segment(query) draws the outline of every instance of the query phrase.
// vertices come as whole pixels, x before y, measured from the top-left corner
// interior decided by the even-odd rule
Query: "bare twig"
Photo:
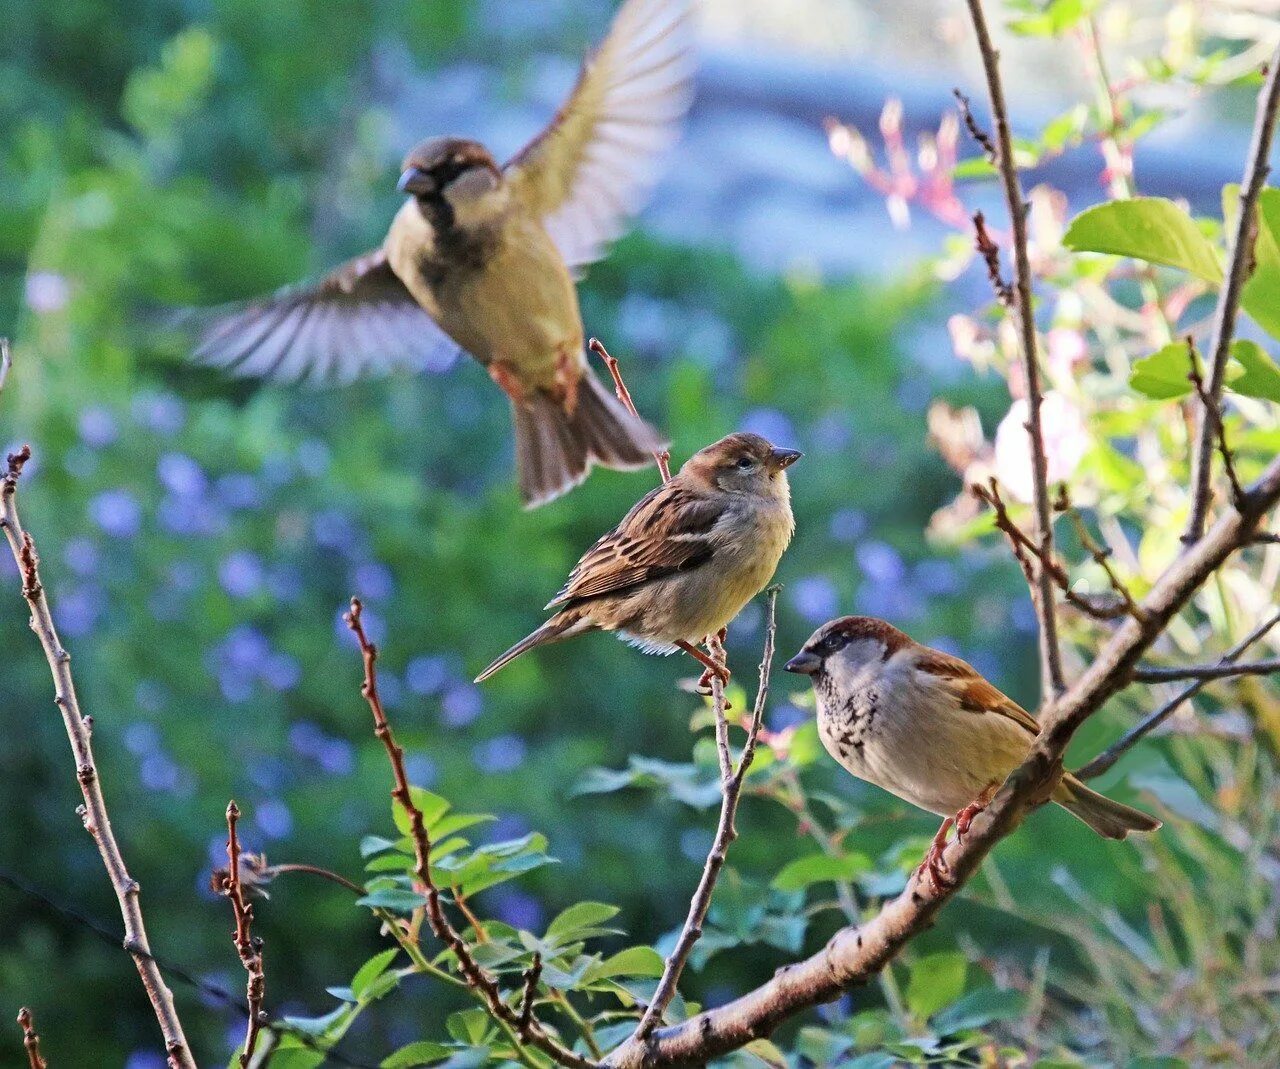
[[[972,216],[975,232],[975,247],[985,262],[989,280],[998,302],[1007,309],[1014,308],[1014,295],[1012,287],[1002,278],[999,256],[999,247],[989,233],[986,227],[984,214],[979,210]]]
[[[1034,600],[1038,621],[1043,695],[1049,698],[1062,692],[1065,686],[1053,593],[1053,581],[1046,563],[1053,557],[1053,534],[1048,492],[1047,463],[1041,421],[1042,396],[1032,293],[1032,279],[1027,236],[1027,207],[1013,156],[1009,117],[998,65],[998,54],[992,43],[980,0],[966,0],[981,54],[996,133],[995,162],[999,171],[1011,222],[1014,263],[1015,304],[1028,407],[1027,431],[1030,439],[1035,524],[1034,537],[1038,549]]]
[[[125,948],[134,960],[164,1038],[168,1060],[173,1069],[195,1069],[195,1062],[189,1048],[171,994],[150,952],[140,901],[140,886],[130,875],[112,829],[91,746],[92,717],[82,716],[70,668],[70,656],[58,636],[39,572],[39,560],[33,540],[21,525],[16,505],[16,488],[24,465],[32,453],[27,446],[7,458],[7,469],[0,481],[0,523],[22,576],[22,592],[31,610],[31,627],[39,639],[51,671],[55,688],[55,703],[60,711],[72,749],[83,802],[78,811],[85,829],[93,836],[115,892],[125,927]]]
[[[526,1042],[530,1039],[533,1017],[534,1002],[536,997],[538,983],[542,972],[542,959],[540,954],[535,952],[531,965],[522,975],[523,989],[517,1024],[517,1032]]]
[[[517,1044],[525,1040],[570,1069],[592,1069],[594,1063],[564,1046],[530,1013],[530,1019],[522,1031],[521,1014],[508,1005],[496,979],[477,962],[468,945],[445,913],[440,891],[430,871],[431,842],[422,811],[414,801],[404,762],[404,752],[395,739],[379,695],[376,670],[377,648],[368,638],[361,619],[362,605],[358,598],[352,598],[345,620],[358,641],[364,668],[364,677],[361,690],[369,705],[375,724],[375,734],[386,750],[395,781],[391,796],[408,817],[415,856],[415,876],[426,898],[427,921],[436,937],[452,951],[464,981],[484,1004],[491,1016],[508,1029]]]
[[[1220,396],[1216,399],[1211,395],[1204,382],[1193,340],[1188,336],[1185,340],[1190,360],[1190,370],[1187,376],[1202,406],[1202,417],[1209,423],[1227,476],[1231,494],[1230,501],[1238,507],[1243,491],[1235,467],[1233,454],[1228,444]]]
[[[1075,774],[1082,779],[1093,778],[1107,771],[1130,749],[1139,741],[1159,726],[1180,707],[1200,692],[1213,677],[1200,678],[1150,714],[1106,750],[1077,770]],[[1280,612],[1276,612],[1252,631],[1220,659],[1217,666],[1229,666],[1280,623]],[[1140,673],[1135,671],[1133,678],[1138,679]]]
[[[234,922],[233,943],[247,975],[246,998],[249,1011],[246,1028],[246,1036],[239,1060],[242,1069],[250,1065],[265,1021],[263,1006],[265,991],[265,978],[262,940],[252,934],[253,909],[241,880],[241,852],[238,837],[238,821],[240,812],[235,802],[230,801],[225,812],[228,830],[227,851],[229,865],[219,891],[232,903]]]
[[[7,337],[0,336],[0,391],[2,391],[6,383],[8,375],[12,366],[12,360],[10,343]]]
[[[970,100],[958,87],[953,89],[953,94],[956,99],[963,123],[970,136],[981,147],[986,158],[993,166],[998,164],[998,154],[995,146],[990,137],[978,124],[972,112]]]
[[[1054,508],[1068,515],[1072,522],[1081,545],[1095,563],[1104,571],[1112,591],[1125,613],[1139,618],[1141,611],[1127,585],[1120,579],[1111,563],[1111,550],[1094,539],[1081,515],[1071,502],[1065,483],[1060,488]]]
[[[1239,196],[1238,213],[1231,239],[1229,263],[1214,312],[1209,345],[1210,369],[1206,401],[1199,418],[1192,466],[1190,511],[1182,541],[1187,547],[1200,538],[1208,515],[1212,461],[1216,433],[1213,416],[1221,402],[1229,354],[1242,293],[1253,268],[1253,250],[1256,238],[1257,202],[1270,170],[1269,158],[1280,102],[1280,45],[1269,62],[1264,86],[1258,98],[1251,143]]]
[[[632,415],[639,419],[639,414],[621,375],[618,360],[611,355],[600,341],[593,337],[588,341],[588,347],[603,360],[612,378],[617,398]],[[670,451],[666,448],[653,453],[664,483],[671,479],[670,462]]]
[[[1280,672],[1280,657],[1243,663],[1219,662],[1215,664],[1208,664],[1181,666],[1155,666],[1136,669],[1132,677],[1135,682],[1148,683],[1173,682],[1191,679],[1208,681],[1232,677],[1269,675]]]
[[[33,1015],[30,1009],[26,1007],[21,1007],[17,1016],[17,1022],[23,1033],[23,1042],[29,1065],[29,1069],[49,1069],[46,1060],[42,1057],[39,1037],[35,1030]]]
[[[916,879],[866,924],[843,927],[818,954],[781,969],[771,980],[742,997],[673,1026],[655,1029],[643,1043],[629,1041],[610,1055],[605,1064],[622,1069],[658,1069],[665,1066],[701,1064],[771,1033],[779,1024],[806,1009],[830,1001],[880,972],[910,940],[931,926],[943,905],[965,884],[997,842],[1015,830],[1028,811],[1045,800],[1062,773],[1061,758],[1078,727],[1128,682],[1138,661],[1217,568],[1251,538],[1262,517],[1280,501],[1280,462],[1277,458],[1247,491],[1243,509],[1225,514],[1164,572],[1141,603],[1142,616],[1124,620],[1073,684],[1041,714],[1041,731],[1026,761],[1010,775],[988,808],[977,816],[963,840],[949,844],[943,857],[954,882],[939,889]]]
[[[767,699],[776,632],[776,605],[778,589],[775,585],[767,593],[766,628],[756,696],[746,739],[735,768],[729,755],[723,684],[717,677],[712,678],[713,701],[722,774],[722,800],[717,830],[687,916],[674,949],[666,961],[662,977],[629,1045],[643,1045],[676,994],[679,979],[695,944],[700,937],[717,879],[726,859],[728,847],[737,837],[735,817],[746,775],[753,761]]]

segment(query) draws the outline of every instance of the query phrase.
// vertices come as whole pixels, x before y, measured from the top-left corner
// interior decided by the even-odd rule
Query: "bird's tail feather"
[[[591,623],[576,610],[570,609],[556,614],[535,631],[518,642],[488,665],[475,679],[475,683],[480,683],[500,670],[517,657],[537,646],[561,640],[591,629]]]
[[[1161,821],[1137,809],[1113,800],[1090,789],[1073,776],[1068,775],[1063,778],[1053,796],[1053,800],[1061,805],[1103,837],[1121,840],[1131,831],[1152,832],[1163,826]]]
[[[583,481],[595,463],[618,470],[633,470],[653,463],[653,452],[665,446],[661,436],[646,422],[631,415],[589,368],[581,376],[576,405],[572,412],[548,392],[536,391],[522,403],[513,403],[518,481],[524,504],[530,509],[558,497]]]

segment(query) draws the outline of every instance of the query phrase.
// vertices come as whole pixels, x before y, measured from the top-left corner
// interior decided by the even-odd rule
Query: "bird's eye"
[[[754,465],[754,461],[749,457],[741,457],[736,463],[737,467],[742,470],[746,470],[750,468]]]

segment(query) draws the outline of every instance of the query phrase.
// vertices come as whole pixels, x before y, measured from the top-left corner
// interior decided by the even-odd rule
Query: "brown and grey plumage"
[[[628,413],[588,366],[574,280],[583,267],[600,257],[653,186],[656,160],[674,139],[689,102],[693,63],[690,0],[627,0],[617,13],[609,35],[584,66],[572,94],[546,129],[503,167],[476,141],[441,137],[421,143],[405,158],[398,189],[408,195],[381,247],[342,265],[314,285],[288,289],[267,298],[204,316],[196,358],[244,374],[290,381],[339,382],[399,367],[429,368],[461,349],[482,363],[512,402],[519,487],[529,507],[548,501],[582,481],[595,463],[622,470],[646,466],[663,443],[652,427]]]
[[[737,432],[693,455],[673,478],[643,497],[613,530],[606,534],[581,557],[562,589],[546,608],[558,610],[548,621],[489,665],[476,679],[482,681],[531,648],[594,630],[615,631],[647,652],[668,653],[693,646],[724,627],[770,580],[794,530],[786,468],[802,455],[794,450],[777,448],[759,435]]]

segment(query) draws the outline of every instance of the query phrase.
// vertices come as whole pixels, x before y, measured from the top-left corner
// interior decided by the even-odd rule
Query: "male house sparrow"
[[[1035,719],[963,660],[918,643],[892,625],[873,617],[848,616],[823,624],[784,668],[810,676],[817,699],[819,734],[826,749],[845,769],[918,807],[946,817],[923,866],[938,883],[942,878],[941,852],[953,821],[961,835],[1007,777],[1025,758],[1040,728]],[[1050,797],[1102,836],[1123,840],[1130,831],[1155,831],[1161,821],[1097,793],[1066,773]]]
[[[196,358],[243,374],[287,380],[349,381],[361,374],[402,366],[421,369],[458,346],[483,364],[510,399],[515,427],[518,482],[527,507],[544,503],[582,482],[595,462],[618,470],[644,467],[663,443],[652,427],[628,413],[587,367],[574,276],[601,255],[654,184],[654,160],[673,140],[690,100],[692,69],[690,0],[627,0],[617,13],[610,34],[585,64],[571,96],[547,128],[503,167],[477,142],[449,137],[425,140],[406,156],[397,189],[408,195],[380,248],[345,263],[313,285],[294,288],[209,316],[197,342]]]
[[[696,643],[726,627],[748,601],[767,585],[794,531],[786,469],[803,454],[795,450],[776,448],[759,434],[734,433],[692,455],[675,476],[643,497],[616,526],[581,557],[561,591],[546,607],[559,610],[549,620],[490,664],[475,680],[480,683],[528,649],[594,630],[615,631],[646,652],[667,654],[683,649],[727,682],[728,669],[696,648]]]

